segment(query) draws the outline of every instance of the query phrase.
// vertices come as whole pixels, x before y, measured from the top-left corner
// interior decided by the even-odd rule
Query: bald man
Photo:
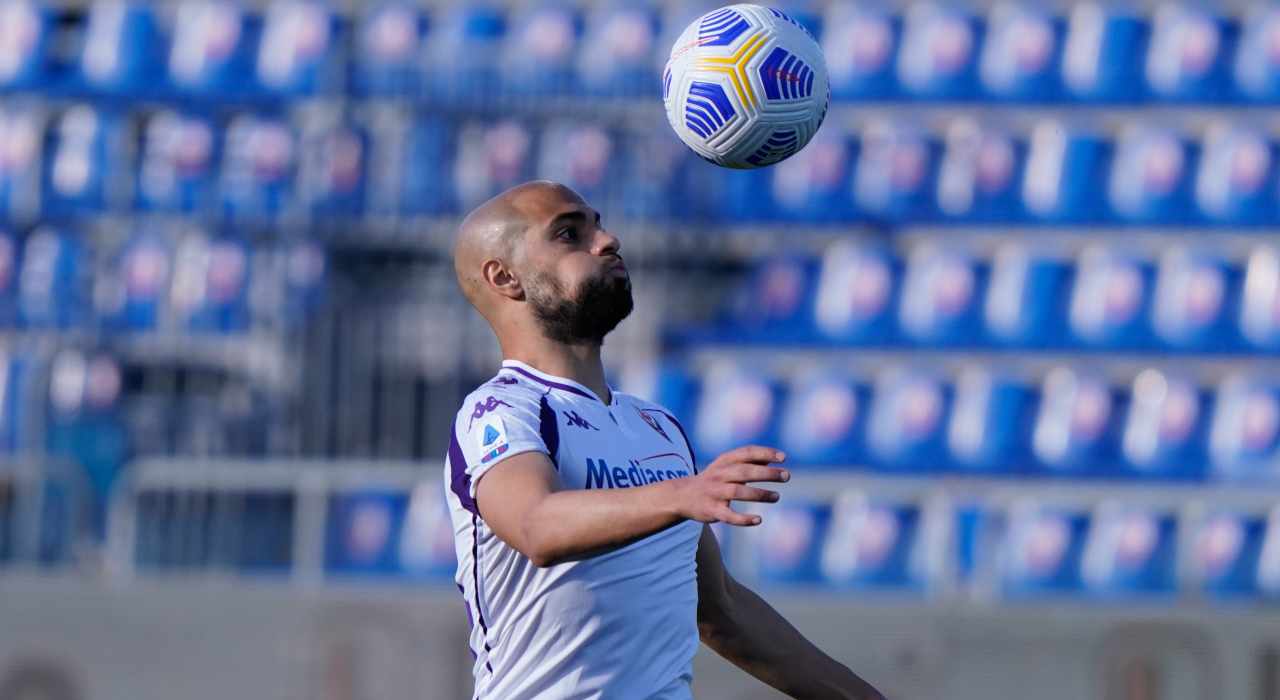
[[[603,340],[633,309],[630,282],[617,239],[603,228],[600,214],[569,188],[545,181],[517,186],[480,206],[461,223],[454,254],[457,279],[466,299],[491,323],[505,359],[496,377],[469,394],[456,418],[444,472],[459,564],[456,579],[472,621],[475,698],[509,700],[577,698],[685,700],[691,698],[692,662],[699,640],[758,679],[796,698],[881,698],[875,689],[812,645],[765,602],[726,573],[710,522],[754,527],[762,518],[731,509],[731,501],[775,503],[778,493],[749,484],[788,481],[781,452],[757,445],[736,449],[700,469],[680,422],[661,406],[610,389],[600,359]]]

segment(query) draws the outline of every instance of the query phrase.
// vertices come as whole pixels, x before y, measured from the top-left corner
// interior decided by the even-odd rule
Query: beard
[[[554,278],[539,275],[527,289],[527,300],[546,337],[559,343],[572,345],[590,343],[601,344],[605,336],[633,311],[633,301],[629,279],[608,275],[590,278],[579,285],[572,295],[566,294],[562,285]]]

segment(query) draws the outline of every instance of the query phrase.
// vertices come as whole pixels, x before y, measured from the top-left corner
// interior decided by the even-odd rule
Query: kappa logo
[[[468,425],[468,431],[470,431],[475,419],[482,418],[485,414],[494,410],[500,406],[505,406],[509,408],[513,408],[509,403],[495,398],[490,394],[485,401],[476,403]]]
[[[640,409],[636,409],[642,419],[654,430],[670,443],[672,442],[671,439],[665,430],[661,425],[655,416],[651,415],[648,411]]]
[[[565,414],[567,418],[567,424],[570,426],[577,427],[582,429],[599,430],[599,429],[580,416],[574,411],[567,411]]]

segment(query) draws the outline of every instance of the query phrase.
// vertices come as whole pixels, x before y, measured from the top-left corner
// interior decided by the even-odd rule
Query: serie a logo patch
[[[477,433],[482,453],[481,462],[486,464],[510,450],[504,424],[500,416],[491,416],[483,425],[482,430]]]

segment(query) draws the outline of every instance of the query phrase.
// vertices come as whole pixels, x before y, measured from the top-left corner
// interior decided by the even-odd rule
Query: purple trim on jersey
[[[467,471],[466,459],[458,441],[456,425],[452,432],[448,455],[451,471],[450,483],[452,490],[458,498],[462,506],[474,515],[478,515],[478,509],[475,501],[470,494],[471,479]]]
[[[491,674],[494,672],[490,662],[492,650],[487,640],[488,632],[482,609],[479,577],[478,554],[479,556],[477,515],[473,514],[472,520],[473,532],[473,584],[475,593],[476,613],[482,632],[482,639],[487,656],[486,661],[486,666]]]
[[[470,629],[475,627],[475,620],[471,610],[470,604],[465,597],[465,590],[461,584],[455,584],[463,598],[464,605]],[[468,643],[468,651],[474,659],[479,658],[474,648]]]
[[[547,386],[577,394],[581,396],[599,401],[599,398],[590,393],[571,385],[547,380],[532,373],[518,366],[510,366],[504,365],[503,369],[515,371]]]
[[[676,426],[685,442],[689,456],[692,461],[692,467],[695,475],[698,474],[696,455],[693,449],[686,432],[680,422],[671,414],[665,411],[659,411],[664,415]]]
[[[557,471],[559,470],[558,459],[558,451],[559,441],[558,428],[555,411],[551,408],[545,394],[540,399],[539,429],[541,437]]]

